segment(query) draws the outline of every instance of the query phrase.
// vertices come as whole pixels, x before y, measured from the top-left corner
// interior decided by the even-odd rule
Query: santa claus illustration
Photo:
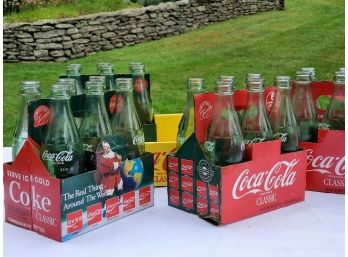
[[[123,158],[112,150],[109,143],[106,141],[102,141],[102,150],[97,155],[97,170],[95,174],[95,179],[97,184],[103,184],[103,191],[106,191],[108,195],[112,195],[116,187],[119,192],[123,189],[123,182],[121,177],[120,170],[122,159]]]

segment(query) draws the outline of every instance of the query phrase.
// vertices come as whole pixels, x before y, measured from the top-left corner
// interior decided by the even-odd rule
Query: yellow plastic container
[[[157,142],[145,142],[145,150],[154,154],[154,178],[155,186],[167,186],[166,177],[166,155],[171,152],[174,152],[176,148],[176,141],[178,126],[182,116],[182,114],[160,114],[155,116],[155,120],[157,128]]]

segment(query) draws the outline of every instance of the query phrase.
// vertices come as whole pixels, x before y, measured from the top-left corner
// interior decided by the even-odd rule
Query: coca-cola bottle
[[[147,81],[145,79],[144,69],[144,65],[139,63],[132,63],[129,67],[130,71],[132,75],[134,92],[134,97],[136,109],[138,113],[140,120],[142,124],[153,123],[154,116],[154,112],[150,95],[148,89]]]
[[[329,105],[325,113],[323,123],[323,128],[334,130],[345,130],[345,75],[344,71],[339,71],[335,73],[333,94],[330,101]]]
[[[219,76],[219,78],[217,82],[217,86],[219,84],[226,84],[231,86],[232,92],[234,92],[235,87],[234,83],[235,79],[234,76]],[[235,111],[233,112],[235,121],[236,122],[240,124],[240,122],[242,118],[242,112]]]
[[[128,142],[129,149],[128,158],[131,159],[136,158],[140,156],[144,153],[145,149],[144,142],[144,134],[142,126],[137,112],[135,107],[134,100],[132,83],[132,79],[128,78],[117,78],[116,81],[116,92],[117,96],[116,109],[115,114],[112,121],[112,127],[113,131],[116,135],[121,137]]]
[[[106,110],[103,94],[104,93],[102,84],[97,82],[92,82],[88,81],[86,84],[86,98],[84,114],[81,125],[79,131],[81,139],[85,153],[85,171],[95,170],[96,160],[96,150],[99,144],[103,137],[107,136],[112,134],[112,130],[111,126]]]
[[[106,84],[105,77],[103,76],[89,76],[89,80],[90,82],[94,82],[101,83],[103,87],[103,90],[106,91]]]
[[[260,74],[256,74],[257,76],[248,76],[247,81],[248,97],[248,101],[247,106],[243,114],[241,125],[244,139],[246,144],[258,143],[261,142],[271,140],[273,139],[273,135],[270,123],[267,115],[266,110],[264,95],[263,79],[261,78]]]
[[[213,117],[209,125],[204,146],[205,151],[209,160],[213,163],[220,166],[225,166],[234,163],[242,162],[244,155],[244,147],[243,138],[239,122],[236,119],[237,116],[234,108],[232,94],[233,94],[232,85],[223,81],[218,81],[216,87],[215,101],[213,109]]]
[[[304,67],[300,69],[302,70],[300,71],[305,71],[310,73],[311,77],[311,80],[314,81],[316,80],[316,72],[314,67]]]
[[[187,83],[187,99],[185,108],[183,112],[183,115],[181,119],[178,127],[178,131],[176,145],[176,150],[180,150],[179,149],[184,143],[187,139],[194,131],[194,97],[193,99],[194,94],[204,93],[204,80],[201,78],[188,78]]]
[[[70,92],[70,96],[76,96],[77,94],[78,87],[77,82],[75,79],[71,78],[61,78],[58,80],[58,84],[64,86],[68,87]],[[74,120],[77,128],[79,128],[81,124],[82,120],[82,117],[75,117],[74,115]],[[51,95],[50,97],[52,97]]]
[[[284,76],[276,76],[275,82],[277,89],[273,104],[269,114],[270,122],[274,134],[274,138],[281,140],[281,148],[282,152],[290,152],[297,151],[299,148],[300,131],[296,120],[291,102],[290,96],[290,92],[291,84],[290,77]]]
[[[312,81],[312,73],[308,71],[298,71],[297,74],[296,81],[294,85],[295,89],[292,98],[292,103],[295,115],[298,125],[300,129],[300,140],[310,142],[316,142],[317,138],[318,120],[314,105],[310,86]]]
[[[77,91],[76,94],[78,95],[83,94],[83,89],[81,77],[81,64],[69,64],[67,67],[67,76],[68,78],[72,78],[76,80]]]
[[[105,87],[106,85],[105,91],[111,90],[115,90],[114,73],[114,69],[112,65],[110,64],[106,65],[106,64],[99,66],[99,73],[100,75],[105,77]]]
[[[57,83],[59,84],[68,85],[70,89],[70,94],[71,96],[76,95],[77,95],[78,85],[77,86],[77,81],[75,79],[71,78],[60,78]]]
[[[39,99],[41,96],[40,81],[24,81],[21,85],[21,98],[22,98],[20,111],[19,116],[16,127],[14,132],[14,136],[12,144],[12,159],[14,160],[28,137],[28,108],[27,103],[31,100]]]
[[[48,126],[45,133],[41,149],[41,158],[46,167],[51,175],[52,176],[62,179],[68,177],[79,174],[83,171],[83,153],[82,146],[76,126],[73,117],[70,106],[70,92],[69,87],[56,84],[56,85],[51,86],[51,101],[50,99],[51,114]]]

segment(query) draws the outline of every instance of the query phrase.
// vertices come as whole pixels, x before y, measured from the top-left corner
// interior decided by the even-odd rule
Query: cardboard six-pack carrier
[[[195,131],[177,152],[168,156],[167,166],[168,186],[168,202],[170,206],[195,214],[215,224],[226,224],[240,220],[299,202],[304,200],[306,181],[306,150],[301,150],[296,152],[281,154],[281,140],[276,140],[254,144],[246,146],[246,160],[242,162],[223,167],[216,166],[209,162],[202,148],[205,138],[207,129],[211,119],[214,102],[214,93],[194,95],[195,121]],[[242,109],[246,106],[247,91],[238,89],[233,96],[236,110]]]
[[[202,147],[211,117],[214,100],[213,93],[195,95],[195,131],[178,152],[167,155],[168,204],[173,207],[196,214],[202,218],[217,224],[227,224],[292,204],[304,200],[305,190],[345,194],[345,188],[344,181],[345,177],[344,160],[344,131],[318,129],[318,142],[300,142],[301,150],[296,152],[281,154],[279,140],[264,142],[246,146],[247,160],[241,163],[220,167],[211,164],[207,159]],[[320,121],[322,121],[325,110],[321,109],[319,103],[319,96],[333,96],[333,82],[313,82],[311,86],[313,98]],[[233,96],[236,111],[244,109],[247,103],[247,90],[237,90]],[[267,110],[271,109],[274,99],[276,88],[270,87],[264,91]]]
[[[50,117],[50,103],[47,98],[28,102],[28,139],[13,162],[3,164],[4,197],[5,205],[5,218],[6,222],[34,231],[46,237],[59,241],[65,241],[96,228],[154,205],[154,163],[153,154],[147,153],[138,158],[130,160],[124,160],[116,172],[101,174],[99,168],[69,178],[59,179],[51,177],[48,171],[42,162],[40,156],[40,145]],[[70,98],[74,116],[80,117],[82,107],[84,103],[84,95]],[[116,141],[110,141],[111,149],[120,149]],[[116,183],[118,177],[122,177],[123,185],[119,188]],[[113,140],[113,136],[102,139],[105,140]]]
[[[307,177],[306,190],[322,192],[344,194],[345,190],[345,131],[341,130],[332,130],[318,129],[318,142],[300,142],[300,147],[307,150],[307,160],[308,164],[307,169]],[[319,82],[312,82],[311,87],[312,95],[319,122],[323,120],[325,111],[320,104],[320,98],[322,97],[327,98],[333,95],[334,82],[324,81]],[[274,87],[270,87],[265,90],[266,106],[269,111],[271,108],[276,90]]]

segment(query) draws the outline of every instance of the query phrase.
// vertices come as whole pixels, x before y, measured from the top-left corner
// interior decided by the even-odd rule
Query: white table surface
[[[20,256],[31,257],[45,256],[52,257],[56,256],[63,257],[67,256],[102,257],[106,256],[125,257],[129,256],[176,257],[201,257],[206,256],[215,257],[242,257],[246,256],[269,257],[293,256],[304,257],[339,257],[344,256],[344,196],[340,195],[311,192],[306,192],[306,201],[268,213],[225,226],[215,226],[191,214],[167,206],[167,192],[165,188],[155,188],[155,206],[82,235],[64,243],[59,243],[39,235],[33,232],[19,228],[10,224],[4,223],[4,257]],[[10,148],[4,148],[4,161],[11,161]]]

